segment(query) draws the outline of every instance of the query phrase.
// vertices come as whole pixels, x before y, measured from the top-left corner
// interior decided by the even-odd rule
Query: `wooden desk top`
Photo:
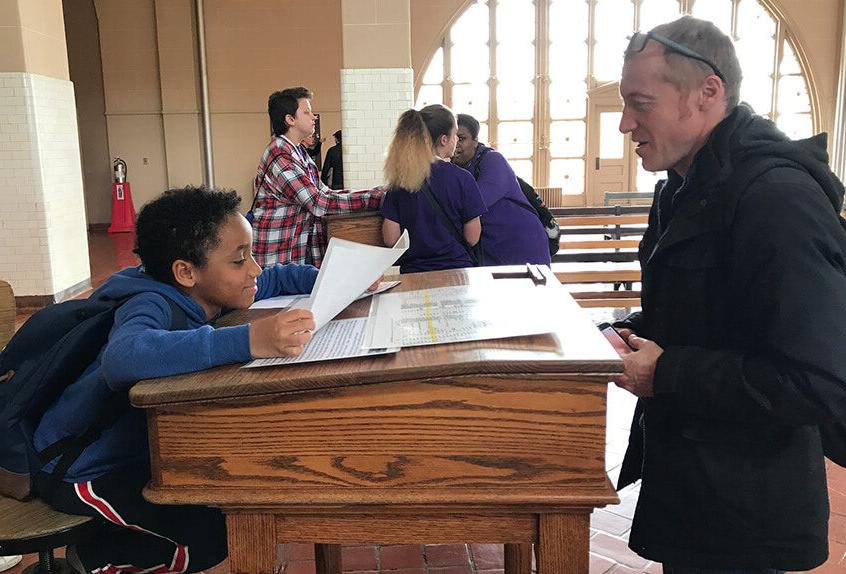
[[[406,348],[395,354],[361,358],[242,370],[239,365],[228,365],[196,373],[139,382],[130,391],[131,404],[142,408],[211,401],[227,403],[263,400],[273,395],[347,386],[477,374],[503,375],[536,374],[535,380],[542,380],[544,375],[576,374],[595,375],[623,372],[622,362],[585,314],[551,274],[546,286],[536,286],[527,278],[509,278],[526,272],[521,266],[479,268],[400,275],[402,282],[395,290],[404,291],[471,283],[475,285],[495,281],[516,282],[528,289],[560,289],[560,308],[556,309],[563,317],[556,332],[550,334]],[[219,324],[239,324],[253,316],[274,311],[238,311],[227,315]],[[367,315],[371,299],[364,299],[353,304],[338,317],[343,318]]]

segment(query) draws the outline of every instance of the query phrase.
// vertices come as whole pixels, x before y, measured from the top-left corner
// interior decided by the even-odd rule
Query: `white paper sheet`
[[[540,334],[555,331],[562,320],[555,312],[538,313],[538,309],[556,309],[553,298],[560,295],[557,289],[547,288],[533,290],[529,299],[525,288],[495,282],[482,285],[465,285],[386,294],[374,300],[371,306],[364,342],[365,349],[395,346],[402,347]],[[549,297],[549,303],[537,301]]]
[[[305,345],[303,353],[296,357],[286,357],[262,359],[257,359],[247,364],[242,368],[249,368],[311,362],[372,355],[385,354],[397,352],[399,348],[387,348],[363,350],[361,346],[367,318],[356,318],[331,321]]]
[[[315,331],[319,330],[352,302],[389,268],[409,248],[409,237],[406,229],[392,248],[373,246],[335,238],[330,241],[310,298],[296,301],[291,307],[309,309],[313,312],[316,326]]]
[[[305,294],[298,294],[296,295],[286,295],[269,298],[257,301],[250,306],[250,309],[271,309],[275,308],[280,309],[291,307],[297,301],[304,299],[310,299],[310,296]],[[402,281],[388,281],[386,282],[381,282],[376,290],[372,292],[366,291],[357,297],[356,300],[361,299],[384,292],[400,284]]]

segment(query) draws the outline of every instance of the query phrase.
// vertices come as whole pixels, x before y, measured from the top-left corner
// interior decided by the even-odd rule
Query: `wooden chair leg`
[[[504,553],[504,570],[505,574],[531,574],[532,570],[532,544],[505,544]]]
[[[341,546],[334,544],[315,544],[316,574],[342,574],[341,553]]]

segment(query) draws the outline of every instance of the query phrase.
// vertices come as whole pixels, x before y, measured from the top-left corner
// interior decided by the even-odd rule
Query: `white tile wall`
[[[80,156],[73,86],[71,82],[27,73],[1,72],[0,77],[0,278],[9,281],[17,296],[53,295],[80,283],[90,278]]]
[[[341,69],[341,104],[343,139],[344,184],[349,189],[370,188],[384,183],[383,170],[384,158],[398,119],[402,112],[413,107],[413,70],[409,68]]]

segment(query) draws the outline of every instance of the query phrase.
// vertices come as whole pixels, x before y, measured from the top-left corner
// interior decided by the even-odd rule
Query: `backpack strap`
[[[474,168],[474,180],[478,181],[481,171],[481,163],[485,156],[492,148],[488,147],[483,144],[478,144],[484,146],[480,153],[476,164]]]
[[[44,491],[41,495],[51,496],[70,468],[88,446],[98,440],[104,430],[111,427],[130,407],[128,396],[115,393],[100,406],[101,414],[96,421],[80,434],[64,437],[46,447],[37,453],[38,459],[42,466],[59,456],[56,466],[43,483]],[[171,318],[169,331],[186,330],[188,318],[183,308],[169,297],[164,296],[171,310]],[[116,305],[116,309],[130,298],[126,298]]]
[[[456,241],[461,244],[470,256],[474,266],[483,266],[483,258],[478,242],[475,247],[469,245],[463,235],[455,226],[449,218],[441,205],[431,191],[428,180],[425,180],[420,190],[427,198],[432,208],[439,217],[443,225],[453,236]]]

